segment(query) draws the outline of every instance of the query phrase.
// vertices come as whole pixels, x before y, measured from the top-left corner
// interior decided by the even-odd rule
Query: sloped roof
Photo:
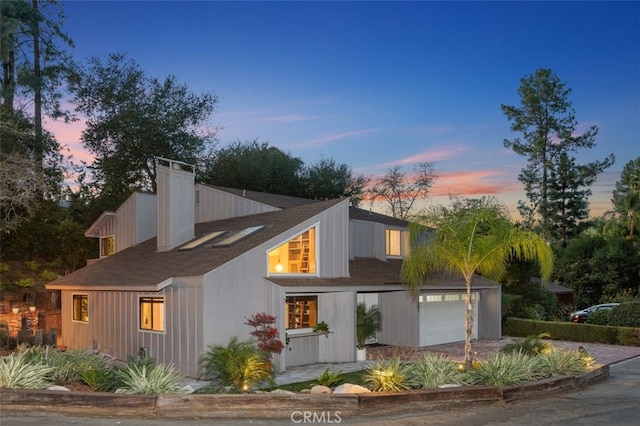
[[[126,249],[51,282],[46,285],[48,289],[91,287],[96,289],[143,290],[158,290],[160,284],[172,277],[200,276],[214,269],[329,208],[344,201],[342,198],[323,202],[309,203],[283,210],[227,219],[195,225],[195,237],[199,238],[214,231],[239,231],[251,226],[265,225],[265,228],[230,246],[216,248],[207,243],[195,249],[182,251],[178,248],[158,253],[156,237]]]
[[[284,287],[358,287],[362,289],[369,287],[373,290],[393,290],[403,288],[401,277],[402,259],[390,259],[385,261],[373,258],[356,258],[349,261],[350,277],[346,278],[291,277],[281,276],[270,276],[268,280]],[[436,275],[425,279],[422,290],[459,290],[467,288],[462,277],[446,275]],[[473,289],[500,287],[498,283],[477,275],[473,279]]]
[[[407,227],[410,222],[390,216],[368,210],[361,209],[356,207],[350,206],[349,211],[349,215],[351,219],[367,221],[372,221],[381,223],[387,225],[402,227]]]
[[[275,207],[284,209],[317,202],[317,201],[309,199],[297,197],[254,191],[213,185],[201,184],[204,186],[210,187],[258,202]]]

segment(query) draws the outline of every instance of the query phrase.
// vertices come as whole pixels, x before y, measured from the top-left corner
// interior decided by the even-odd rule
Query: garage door
[[[464,301],[465,297],[465,293],[449,293],[437,294],[423,293],[419,297],[420,339],[420,346],[427,346],[453,342],[465,341],[465,305]],[[478,294],[472,293],[473,311],[473,338],[477,338],[477,302]]]

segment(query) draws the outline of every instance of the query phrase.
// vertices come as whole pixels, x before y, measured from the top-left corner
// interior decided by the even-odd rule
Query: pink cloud
[[[298,149],[324,145],[335,141],[366,134],[376,131],[377,129],[374,128],[370,129],[365,129],[348,132],[340,133],[309,141],[300,143],[301,144],[295,144],[295,148],[299,148]]]

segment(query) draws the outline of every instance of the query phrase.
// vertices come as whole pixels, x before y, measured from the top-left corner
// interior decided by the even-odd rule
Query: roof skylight
[[[188,250],[193,249],[227,232],[228,231],[215,231],[204,236],[191,242],[186,244],[179,248],[179,250]]]
[[[220,240],[214,243],[213,246],[214,247],[228,246],[233,244],[244,238],[249,236],[265,227],[265,225],[261,225],[257,226],[254,226],[246,228],[243,230],[232,234],[227,237]]]

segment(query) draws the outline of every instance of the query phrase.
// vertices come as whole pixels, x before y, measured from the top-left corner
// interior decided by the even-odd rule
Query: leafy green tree
[[[179,83],[173,75],[162,80],[149,76],[135,61],[127,59],[123,54],[111,54],[105,59],[91,58],[87,67],[81,68],[69,86],[76,110],[87,116],[86,128],[82,134],[82,141],[86,149],[94,155],[95,160],[91,167],[99,191],[119,199],[128,196],[133,190],[156,190],[155,157],[171,158],[194,164],[202,161],[213,147],[217,130],[208,121],[218,102],[218,98],[210,92],[198,95],[191,92],[186,85]]]
[[[581,308],[613,300],[623,293],[635,297],[639,296],[640,286],[638,279],[640,272],[640,254],[631,241],[614,237],[607,237],[603,235],[583,234],[569,241],[565,248],[557,251],[557,259],[554,275],[555,281],[562,285],[573,289],[575,293],[576,304]]]
[[[640,233],[640,157],[626,163],[621,174],[620,180],[616,182],[612,200],[614,211],[620,221],[626,229],[627,233],[625,237],[631,240],[635,240],[636,236]]]
[[[418,219],[418,223],[411,226],[410,233],[412,247],[409,257],[404,260],[402,268],[403,281],[414,294],[418,293],[423,283],[425,276],[439,273],[450,273],[463,276],[466,286],[466,311],[465,362],[467,369],[471,367],[473,350],[471,341],[473,321],[473,306],[471,296],[473,277],[478,274],[491,279],[499,280],[505,275],[509,261],[515,259],[538,262],[541,274],[544,280],[551,275],[553,268],[553,253],[542,237],[530,231],[519,229],[511,223],[506,208],[491,197],[484,197],[480,199],[464,200],[454,200],[451,207],[437,206]],[[425,243],[416,244],[422,237],[424,226],[435,228],[435,236]]]
[[[301,179],[304,163],[300,158],[294,157],[273,146],[266,142],[260,142],[256,140],[244,143],[237,141],[219,150],[205,165],[204,171],[200,179],[203,183],[241,189],[295,196],[306,196]]]
[[[345,164],[339,164],[333,159],[321,157],[321,159],[309,166],[304,168],[302,181],[306,192],[304,196],[311,199],[325,200],[343,197],[349,197],[353,206],[358,206],[364,197],[364,193],[368,180],[364,175],[354,175],[350,167]]]
[[[588,149],[595,146],[595,138],[599,129],[594,125],[581,134],[576,133],[577,123],[569,96],[571,92],[551,69],[539,69],[532,75],[522,78],[518,92],[521,99],[521,107],[502,105],[501,109],[510,122],[512,132],[522,132],[523,138],[505,139],[504,146],[511,149],[519,155],[527,157],[527,164],[519,176],[519,180],[524,184],[528,202],[520,200],[518,209],[528,227],[538,226],[543,234],[548,237],[552,234],[551,229],[555,224],[557,204],[553,204],[551,188],[555,177],[552,172],[554,165],[559,163],[560,156],[584,148]],[[614,163],[614,155],[609,155],[605,160],[595,161],[580,166],[582,176],[586,185],[590,185],[598,174]],[[573,197],[580,195],[574,191]],[[590,194],[582,193],[585,198]]]
[[[368,194],[371,204],[379,200],[385,204],[390,215],[403,220],[407,220],[413,213],[413,208],[416,201],[427,197],[430,189],[436,181],[437,177],[434,170],[434,162],[422,162],[415,165],[412,174],[403,171],[401,166],[397,165],[388,170],[384,175],[376,179]]]

